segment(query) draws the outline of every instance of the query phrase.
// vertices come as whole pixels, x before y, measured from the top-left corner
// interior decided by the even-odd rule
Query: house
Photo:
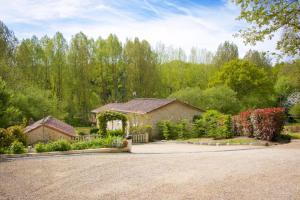
[[[201,114],[203,110],[186,103],[180,101],[175,99],[166,99],[144,98],[137,98],[124,103],[111,103],[95,109],[91,111],[92,113],[91,121],[96,124],[96,115],[102,112],[107,111],[114,111],[123,113],[128,116],[129,126],[148,125],[152,125],[152,132],[150,136],[151,140],[155,139],[159,139],[157,123],[162,120],[170,120],[177,121],[185,119],[185,120],[192,121],[194,116]],[[121,122],[115,121],[117,122],[109,122],[107,127],[110,129],[117,129],[122,127]]]
[[[49,116],[48,116],[26,127],[24,131],[27,136],[27,140],[29,145],[35,144],[39,142],[44,142],[56,140],[61,139],[71,140],[72,138],[76,136],[75,131],[75,129],[70,125],[53,117]]]

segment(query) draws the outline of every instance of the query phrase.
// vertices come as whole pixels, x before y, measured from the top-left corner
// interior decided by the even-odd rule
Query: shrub
[[[84,132],[79,132],[78,134],[79,136],[83,136],[87,134]]]
[[[42,152],[47,152],[47,144],[40,143],[36,143],[38,144],[35,144],[34,149],[35,147],[35,151],[39,153]]]
[[[75,150],[79,150],[86,149],[90,148],[90,143],[85,141],[79,141],[81,142],[76,142],[71,144],[71,149]]]
[[[25,147],[27,143],[26,140],[26,136],[24,132],[22,127],[20,126],[12,126],[7,129],[7,130],[13,138],[13,140],[16,140],[20,142],[21,142]]]
[[[171,121],[163,120],[165,121],[161,121],[157,123],[158,128],[160,136],[160,137],[165,139],[168,140],[170,135],[170,129],[169,131],[170,124],[169,126],[170,122]]]
[[[298,103],[294,105],[290,108],[289,113],[293,118],[299,121],[300,121],[300,103]]]
[[[130,133],[131,135],[142,134],[146,133],[151,134],[152,130],[152,126],[150,125],[140,125],[138,126],[131,126],[130,129]]]
[[[17,140],[16,140],[11,144],[10,149],[10,151],[15,154],[20,154],[25,152],[25,151],[23,143]]]
[[[117,136],[124,137],[124,133],[123,130],[107,130],[107,134],[106,132],[107,136]]]
[[[248,111],[241,112],[240,114],[235,116],[232,118],[233,124],[233,130],[235,135],[242,135],[252,137],[253,135],[253,127],[251,122],[251,118],[252,110],[248,110]]]
[[[9,147],[13,141],[14,139],[10,132],[5,129],[0,128],[0,147]]]
[[[228,138],[232,137],[232,129],[231,116],[229,115],[225,115],[215,110],[209,110],[203,114],[202,118],[196,121],[195,124],[196,130],[202,135],[215,138],[215,139]]]
[[[49,143],[45,146],[48,146],[46,147],[47,151],[67,151],[71,149],[71,147],[70,143],[66,140],[62,140],[64,139],[60,140],[59,140]]]
[[[94,127],[90,129],[90,134],[97,134],[99,130],[98,128]]]
[[[170,139],[175,139],[190,138],[194,136],[193,132],[192,132],[191,128],[186,120],[182,120],[178,122],[169,121],[167,120],[163,120],[165,121],[161,121],[157,124],[161,138],[163,138],[167,140]]]
[[[251,122],[253,126],[253,132],[255,137],[259,139],[271,141],[272,140],[278,135],[280,134],[283,129],[285,116],[284,118],[284,108],[266,108],[264,109],[257,109],[252,112],[251,117]]]

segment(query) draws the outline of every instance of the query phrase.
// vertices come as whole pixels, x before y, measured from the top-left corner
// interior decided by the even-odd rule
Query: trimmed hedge
[[[280,134],[283,129],[284,125],[285,116],[284,112],[284,108],[263,108],[265,109],[248,110],[250,111],[243,112],[238,115],[233,117],[233,124],[235,135],[246,135],[244,136],[254,137],[258,139],[266,140],[270,141]]]

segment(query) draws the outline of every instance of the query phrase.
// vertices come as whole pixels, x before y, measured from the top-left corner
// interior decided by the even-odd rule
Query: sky
[[[116,34],[122,42],[137,37],[141,39],[146,39],[154,47],[160,42],[175,48],[182,48],[189,54],[191,47],[196,47],[209,50],[215,52],[219,44],[227,40],[231,41],[238,45],[241,58],[247,50],[252,49],[263,51],[275,52],[276,40],[279,38],[277,33],[272,40],[268,40],[259,43],[255,46],[245,46],[241,38],[232,37],[238,30],[247,26],[246,22],[235,20],[239,13],[239,8],[234,5],[231,1],[219,0],[152,0],[0,0],[0,20],[4,22],[14,32],[18,39],[28,38],[34,35],[41,37],[45,35],[52,36],[58,31],[63,33],[66,39],[70,40],[72,36],[81,31],[90,37],[97,38],[100,36],[105,39],[110,33]]]

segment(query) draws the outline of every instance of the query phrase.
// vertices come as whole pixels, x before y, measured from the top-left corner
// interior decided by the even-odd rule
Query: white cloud
[[[0,19],[4,21],[10,28],[14,30],[14,26],[9,25],[31,24],[43,27],[39,30],[29,30],[28,32],[20,31],[16,28],[15,33],[18,37],[28,37],[34,34],[41,36],[45,34],[53,34],[57,31],[61,32],[69,39],[78,32],[82,31],[89,36],[95,38],[100,37],[105,37],[110,33],[115,33],[123,42],[128,38],[132,38],[137,37],[148,40],[153,46],[160,41],[167,45],[171,45],[182,48],[188,53],[193,46],[201,48],[205,48],[211,51],[215,51],[220,43],[229,40],[234,42],[239,46],[240,54],[242,57],[249,48],[264,51],[275,51],[275,39],[261,43],[254,47],[249,46],[245,46],[240,38],[234,38],[232,35],[237,32],[238,28],[244,26],[244,23],[234,20],[238,16],[239,10],[231,3],[225,3],[224,6],[214,7],[197,6],[189,7],[182,7],[170,2],[166,1],[164,5],[172,7],[182,12],[181,14],[168,11],[157,6],[146,0],[143,2],[138,1],[132,2],[157,16],[145,19],[141,19],[142,15],[134,10],[122,9],[123,1],[114,1],[114,4],[104,1],[99,1],[89,0],[83,1],[75,0],[53,1],[49,0],[43,1],[16,0],[12,1],[8,1],[0,0]]]

